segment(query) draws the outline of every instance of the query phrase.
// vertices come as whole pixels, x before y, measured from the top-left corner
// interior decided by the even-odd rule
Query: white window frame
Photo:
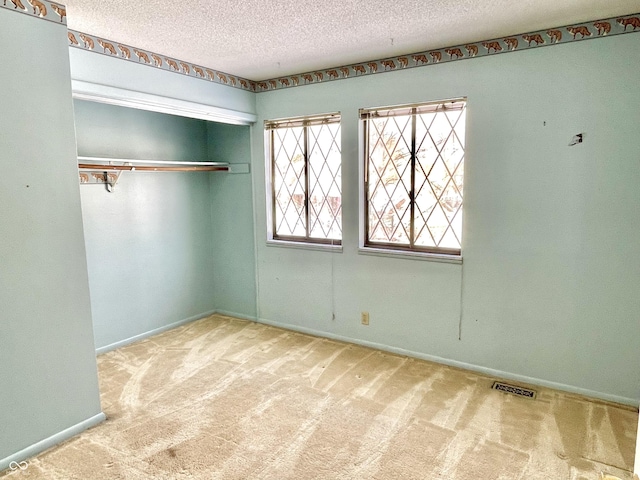
[[[290,117],[264,121],[264,129],[265,181],[266,213],[266,229],[267,237],[266,241],[268,246],[287,247],[311,250],[323,250],[342,251],[342,239],[291,238],[275,236],[274,228],[273,169],[272,148],[272,141],[270,125],[277,124],[281,126],[305,126],[321,124],[324,120],[329,119],[333,122],[341,123],[341,112],[333,112],[324,114]],[[343,197],[342,181],[340,183],[341,197]],[[340,132],[340,145],[342,137]],[[342,152],[342,144],[339,148]],[[341,224],[341,231],[344,232]]]
[[[358,250],[360,254],[391,257],[396,257],[445,263],[459,264],[463,263],[463,252],[464,246],[462,238],[459,254],[441,253],[434,251],[417,250],[405,248],[393,248],[382,245],[373,245],[367,242],[368,238],[368,224],[366,216],[367,212],[368,193],[366,187],[366,172],[368,161],[367,155],[368,141],[365,137],[366,132],[364,119],[362,117],[362,112],[380,109],[409,108],[413,106],[421,106],[443,104],[450,102],[464,102],[468,106],[467,96],[449,99],[399,105],[362,108],[359,113],[358,136],[359,148],[358,152],[359,164],[359,237]],[[463,232],[464,230],[465,216],[463,210]],[[467,149],[465,145],[465,158]],[[466,157],[465,159],[465,171],[466,169]]]

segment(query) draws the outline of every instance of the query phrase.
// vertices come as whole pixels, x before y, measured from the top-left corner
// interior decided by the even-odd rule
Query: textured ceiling
[[[465,43],[638,12],[640,8],[639,0],[463,0],[343,0],[184,0],[177,2],[150,0],[66,0],[69,28],[254,80],[258,80]]]

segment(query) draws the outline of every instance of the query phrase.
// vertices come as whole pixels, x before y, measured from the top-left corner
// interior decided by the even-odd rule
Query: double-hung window
[[[458,256],[461,254],[463,202],[466,98],[432,103],[376,108],[360,109],[360,116],[364,137],[364,247]]]
[[[341,158],[340,114],[332,114],[265,121],[265,126],[269,174],[267,178],[268,214],[268,236],[270,240],[275,240],[316,244],[340,245],[342,237]]]

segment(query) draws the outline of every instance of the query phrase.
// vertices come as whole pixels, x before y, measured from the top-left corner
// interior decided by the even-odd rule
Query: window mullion
[[[411,144],[411,174],[410,199],[410,248],[414,248],[415,244],[415,180],[416,158],[416,120],[417,112],[416,108],[412,108],[412,121]]]
[[[369,119],[365,119],[363,127],[364,141],[363,149],[364,153],[364,193],[363,191],[364,199],[364,237],[367,244],[370,240],[369,219],[369,213],[370,207],[369,202],[371,201],[369,191],[369,172],[371,159],[369,149]]]
[[[310,186],[309,171],[309,156],[308,149],[309,151],[308,134],[308,126],[305,126],[303,130],[304,140],[304,164],[305,186],[304,202],[305,214],[305,226],[306,238],[308,239],[311,237],[310,232],[310,221],[309,208],[310,204],[309,199]]]
[[[277,234],[276,206],[276,176],[275,172],[276,168],[275,149],[275,129],[271,129],[270,134],[270,145],[271,167],[271,178],[272,200],[272,233],[275,237]]]

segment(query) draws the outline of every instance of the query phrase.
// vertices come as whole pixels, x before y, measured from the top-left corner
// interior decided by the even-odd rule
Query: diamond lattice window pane
[[[371,121],[369,145],[369,238],[375,241],[390,243],[408,244],[410,235],[411,147],[411,116],[398,116]]]
[[[428,184],[420,191],[416,197],[416,205],[414,218],[415,224],[415,232],[416,244],[421,246],[436,247],[437,245],[426,226],[426,221],[430,216],[437,204],[437,199],[433,191]]]
[[[449,225],[448,221],[440,205],[437,205],[433,210],[431,214],[427,220],[427,228],[431,235],[436,245],[439,245]]]
[[[449,181],[451,177],[447,170],[444,162],[440,156],[434,164],[429,173],[428,178],[428,182],[435,195],[439,198],[443,192]]]
[[[310,237],[340,240],[342,236],[341,221],[341,163],[340,140],[340,124],[327,124],[308,127],[309,149],[309,183],[310,187],[309,202]]]
[[[427,150],[433,155],[437,151],[437,157],[433,164],[429,164],[428,183],[439,208],[433,206],[430,199],[429,205],[422,206],[418,204],[417,210],[421,212],[420,219],[424,219],[422,212],[431,210],[426,219],[427,228],[421,231],[416,238],[416,244],[421,244],[446,248],[460,248],[461,229],[464,146],[455,130],[459,123],[464,126],[464,110],[456,110],[451,112],[443,111],[421,116],[429,117],[422,122],[429,125],[427,134],[430,142],[425,141]],[[458,214],[458,220],[455,224],[451,223]]]
[[[367,170],[368,192],[368,242],[404,244],[409,247],[459,249],[461,245],[464,165],[465,104],[461,101],[412,107],[402,107],[377,110],[369,113],[367,118],[368,146]],[[409,110],[414,113],[405,116]]]
[[[439,151],[428,134],[428,128],[431,122],[429,120],[430,115],[419,115],[416,124],[416,170],[420,170],[425,176],[428,175],[439,155]]]
[[[461,244],[461,239],[462,225],[463,211],[461,206],[456,215],[453,219],[451,223],[451,227],[452,231],[456,237],[458,246]]]
[[[442,239],[439,244],[440,247],[445,248],[459,248],[459,241],[451,227],[449,227],[446,231]]]
[[[275,233],[279,235],[306,235],[305,196],[304,134],[302,126],[292,128],[279,128],[273,130],[272,146],[274,154],[272,167],[274,179],[274,195]]]
[[[441,155],[450,174],[453,174],[464,157],[464,151],[456,135],[452,133],[447,139],[441,151]]]
[[[450,181],[443,193],[439,201],[440,205],[443,209],[449,223],[457,213],[459,208],[462,206],[462,197],[455,186],[454,182]]]
[[[325,116],[278,120],[267,124],[271,138],[270,147],[273,238],[285,237],[289,240],[301,241],[334,240],[340,243],[342,235],[342,229],[340,128],[339,117],[336,113]]]

